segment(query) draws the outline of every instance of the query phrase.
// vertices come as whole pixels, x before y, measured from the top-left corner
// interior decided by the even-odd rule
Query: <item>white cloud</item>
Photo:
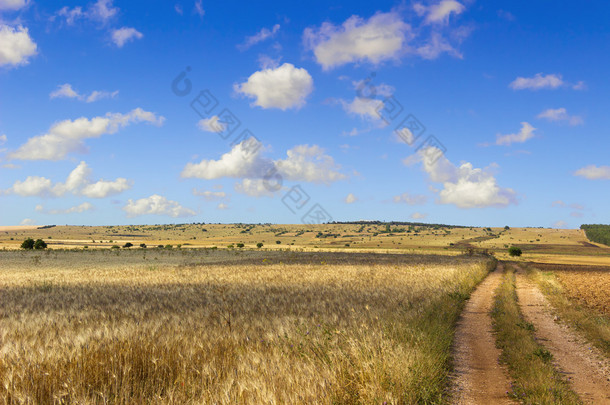
[[[162,196],[156,194],[149,197],[136,200],[129,199],[127,205],[122,208],[130,218],[142,215],[161,215],[173,217],[186,217],[196,215],[196,212],[190,209],[181,206],[178,202],[170,200]]]
[[[544,119],[551,121],[564,121],[573,126],[580,125],[584,123],[583,119],[579,116],[572,116],[568,114],[566,108],[560,108],[556,109],[549,109],[545,110],[538,115],[537,118]]]
[[[418,158],[423,164],[424,171],[428,173],[431,181],[443,184],[443,188],[438,192],[440,204],[451,204],[464,209],[494,206],[500,207],[517,203],[516,194],[512,189],[499,187],[495,178],[488,170],[475,168],[471,163],[466,162],[457,167],[452,163],[436,147],[429,147],[418,151]]]
[[[121,27],[123,28],[113,30],[111,34],[113,42],[121,49],[126,43],[134,40],[143,38],[143,34],[134,28],[130,27]]]
[[[205,14],[205,10],[203,8],[202,4],[202,0],[196,0],[194,6],[194,12],[202,18]]]
[[[219,133],[223,132],[225,129],[225,124],[218,121],[219,117],[215,115],[209,118],[200,120],[197,125],[200,130],[208,132]]]
[[[76,206],[70,208],[64,209],[45,210],[42,205],[36,205],[36,211],[39,212],[50,215],[56,215],[76,213],[81,213],[93,210],[95,207],[90,203],[86,202]]]
[[[503,134],[497,134],[496,139],[496,145],[510,145],[514,143],[523,143],[535,136],[534,131],[537,130],[533,126],[526,122],[521,122],[522,127],[519,133],[502,135]]]
[[[355,97],[350,103],[344,100],[340,100],[342,106],[344,110],[350,114],[356,115],[362,118],[377,122],[383,122],[380,115],[378,111],[385,106],[383,102],[379,100],[371,98]]]
[[[233,178],[262,178],[267,171],[272,168],[272,161],[261,158],[262,146],[258,141],[252,139],[249,141],[244,141],[236,145],[228,152],[222,155],[219,160],[203,160],[199,163],[188,163],[181,173],[181,177],[186,178],[217,179],[226,177]]]
[[[346,204],[350,204],[354,203],[359,200],[358,199],[353,193],[349,193],[346,197],[344,201]]]
[[[341,167],[336,164],[331,156],[325,154],[324,150],[316,145],[298,145],[286,152],[287,158],[274,161],[262,156],[263,148],[260,143],[252,138],[248,141],[244,141],[236,145],[228,152],[222,155],[219,160],[203,160],[198,163],[187,163],[180,176],[186,178],[197,178],[209,180],[223,178],[235,178],[244,180],[235,185],[235,190],[241,193],[258,196],[271,194],[262,181],[267,173],[276,173],[285,180],[300,181],[329,184],[347,177],[339,171]]]
[[[461,59],[463,57],[461,53],[454,48],[441,34],[436,32],[432,33],[430,37],[426,43],[416,49],[416,53],[424,59],[428,60],[432,60],[438,58],[442,53],[447,53],[453,56]]]
[[[37,46],[31,38],[26,27],[20,26],[16,28],[10,27],[7,25],[0,25],[0,66],[8,65],[13,66],[25,65],[25,64],[29,63],[29,58],[37,54]]]
[[[83,188],[80,192],[83,195],[92,198],[103,198],[121,193],[122,192],[131,188],[133,183],[124,178],[119,178],[113,181],[109,181],[101,180],[95,183],[89,184]]]
[[[3,135],[0,135],[0,145],[2,145],[7,142],[7,137],[4,133]]]
[[[275,164],[278,170],[287,180],[329,184],[336,181],[346,179],[345,175],[339,172],[340,166],[336,165],[332,157],[325,154],[323,149],[316,145],[299,145],[287,151],[287,158],[283,160],[276,160]]]
[[[294,108],[299,108],[303,106],[307,97],[313,91],[313,80],[309,73],[303,68],[297,68],[293,65],[289,63],[285,63],[277,68],[270,68],[255,72],[250,76],[246,82],[234,85],[235,91],[255,99],[253,104],[261,107],[265,109],[270,108],[277,108],[283,110]]]
[[[565,202],[561,200],[557,200],[557,201],[552,202],[551,206],[556,207],[564,207],[566,206]]]
[[[225,192],[221,191],[213,191],[201,190],[193,189],[192,191],[193,195],[202,197],[207,201],[214,201],[221,200],[227,198],[227,194]]]
[[[52,22],[56,16],[63,17],[68,25],[73,25],[78,19],[85,19],[101,23],[102,25],[107,23],[111,19],[117,15],[120,10],[116,7],[113,7],[113,0],[98,0],[97,2],[89,4],[86,10],[79,6],[72,8],[65,6],[58,11],[51,19]]]
[[[97,101],[104,98],[113,98],[117,96],[119,92],[117,91],[112,92],[102,91],[93,91],[90,95],[80,94],[74,89],[71,84],[67,83],[58,86],[56,90],[50,93],[49,97],[52,99],[59,98],[72,98],[89,103]]]
[[[418,220],[420,219],[424,219],[429,216],[428,215],[427,213],[423,213],[415,212],[409,217],[412,219]]]
[[[427,201],[427,196],[423,195],[413,195],[409,193],[404,193],[400,195],[398,195],[393,197],[393,202],[396,203],[404,203],[410,205],[422,205],[426,203]]]
[[[304,31],[303,38],[307,47],[312,50],[318,63],[326,70],[349,63],[368,61],[374,64],[391,59],[397,59],[412,35],[410,25],[404,22],[398,13],[391,12],[387,13],[378,13],[366,20],[356,16],[352,16],[339,27],[327,22],[323,23],[319,28],[308,28]]]
[[[266,185],[263,179],[257,179],[245,178],[240,181],[234,184],[234,188],[236,192],[247,195],[253,197],[259,197],[264,196],[273,197],[273,193],[270,189],[270,187]]]
[[[9,154],[9,158],[23,160],[60,160],[66,158],[69,153],[76,152],[82,152],[86,150],[85,140],[99,137],[106,134],[114,134],[120,129],[130,124],[144,122],[160,126],[164,122],[165,118],[143,110],[139,107],[126,114],[116,113],[108,113],[102,117],[96,117],[89,119],[82,117],[75,120],[65,120],[55,124],[50,128],[49,132],[43,135],[32,137],[16,151]]]
[[[427,7],[417,2],[413,7],[417,14],[421,16],[426,15],[425,20],[426,23],[444,24],[448,23],[451,14],[460,15],[465,9],[464,5],[454,0],[442,0],[438,3]]]
[[[21,227],[22,226],[28,226],[35,225],[36,223],[36,221],[32,219],[28,218],[25,219],[20,222]]]
[[[553,225],[554,228],[559,228],[564,229],[568,228],[568,226],[567,222],[561,220],[556,222]]]
[[[181,5],[180,4],[176,4],[174,7],[175,10],[177,14],[182,15],[183,15],[183,9]]]
[[[252,36],[247,37],[244,43],[237,46],[241,50],[245,50],[256,44],[257,44],[275,36],[280,28],[280,24],[275,24],[271,30],[267,28],[263,28],[256,34]]]
[[[94,183],[90,179],[92,171],[83,160],[68,176],[64,183],[54,183],[48,178],[36,176],[29,176],[23,181],[16,181],[10,189],[4,191],[4,194],[15,194],[26,197],[30,196],[47,197],[60,197],[69,192],[78,195],[83,195],[92,198],[103,198],[118,194],[132,187],[132,182],[124,178],[118,178],[113,181],[100,180]]]
[[[224,203],[220,203],[217,205],[217,209],[221,210],[225,210],[228,209],[228,205]]]
[[[528,89],[532,90],[549,89],[557,89],[567,84],[560,74],[551,74],[543,75],[542,73],[538,73],[533,77],[529,78],[523,77],[519,77],[510,83],[509,87],[515,90],[519,90]],[[577,89],[584,86],[584,83],[580,82],[572,88]]]
[[[29,2],[29,0],[0,0],[0,10],[18,10],[26,6]]]
[[[610,166],[602,166],[590,165],[577,170],[573,175],[578,176],[591,180],[610,180]]]

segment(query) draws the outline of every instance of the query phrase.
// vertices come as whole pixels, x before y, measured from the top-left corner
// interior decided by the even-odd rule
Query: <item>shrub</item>
[[[113,249],[119,249],[121,248],[117,245],[114,245],[110,248]]]
[[[173,249],[173,245],[170,244],[166,244],[168,245],[165,245],[165,249]]]
[[[162,245],[158,245],[157,248],[161,249],[165,246]]]
[[[34,248],[34,244],[35,242],[32,238],[28,238],[24,240],[25,241],[21,244],[21,248],[23,249],[30,250]]]
[[[134,245],[130,242],[128,242],[122,247],[125,248],[130,248]]]
[[[281,242],[282,241],[278,240],[277,239],[276,244],[281,244]]]
[[[140,248],[147,248],[147,245],[145,243],[141,243],[140,246]]]
[[[509,226],[505,226],[504,229],[506,230],[510,230],[510,227]]]
[[[235,245],[239,248],[243,248],[245,245],[242,243],[238,243]]]
[[[41,249],[45,249],[47,248],[47,244],[41,239],[37,239],[34,243],[34,244],[33,248],[38,250]]]
[[[262,248],[263,247],[263,243],[260,242],[256,244],[257,248]]]
[[[234,245],[232,244],[230,244],[228,245],[227,246],[228,249],[233,249],[234,247]]]
[[[510,256],[517,256],[517,257],[522,255],[522,251],[520,248],[513,246],[508,249],[508,251]]]

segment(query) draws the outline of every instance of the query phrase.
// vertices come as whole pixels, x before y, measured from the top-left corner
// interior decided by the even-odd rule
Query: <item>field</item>
[[[459,255],[469,250],[492,252],[498,259],[508,259],[507,248],[514,245],[520,247],[524,253],[523,260],[542,263],[582,264],[610,266],[610,247],[589,241],[582,230],[565,230],[542,228],[477,228],[416,224],[353,223],[348,224],[298,225],[242,224],[195,224],[140,226],[105,226],[101,227],[63,226],[39,229],[0,228],[0,249],[17,249],[26,237],[43,238],[51,248],[108,249],[115,245],[121,247],[128,242],[137,247],[144,242],[148,247],[167,246],[190,248],[216,247],[223,250],[243,242],[245,249],[256,249],[257,243],[263,243],[264,250],[275,250],[344,252],[419,253],[442,255]]]
[[[454,326],[467,295],[490,269],[494,261],[484,256],[448,256],[278,252],[255,250],[171,249],[87,250],[70,251],[0,251],[0,399],[2,403],[104,403],[127,404],[170,403],[386,403],[393,404],[447,402]]]

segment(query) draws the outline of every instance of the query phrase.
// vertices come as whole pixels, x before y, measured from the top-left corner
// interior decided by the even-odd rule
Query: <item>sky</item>
[[[406,221],[478,226],[518,226],[574,228],[584,223],[610,223],[610,175],[610,78],[610,5],[606,2],[509,1],[487,2],[470,0],[253,2],[171,1],[145,2],[109,0],[71,1],[0,0],[0,225],[104,225],[178,223],[314,223],[363,220]]]

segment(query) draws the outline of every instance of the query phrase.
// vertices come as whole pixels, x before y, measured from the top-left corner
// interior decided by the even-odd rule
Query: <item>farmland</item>
[[[392,403],[439,402],[445,401],[451,366],[450,353],[454,324],[470,291],[487,273],[494,263],[487,257],[450,256],[302,253],[214,250],[111,250],[0,252],[0,397],[4,403],[334,403]]]

